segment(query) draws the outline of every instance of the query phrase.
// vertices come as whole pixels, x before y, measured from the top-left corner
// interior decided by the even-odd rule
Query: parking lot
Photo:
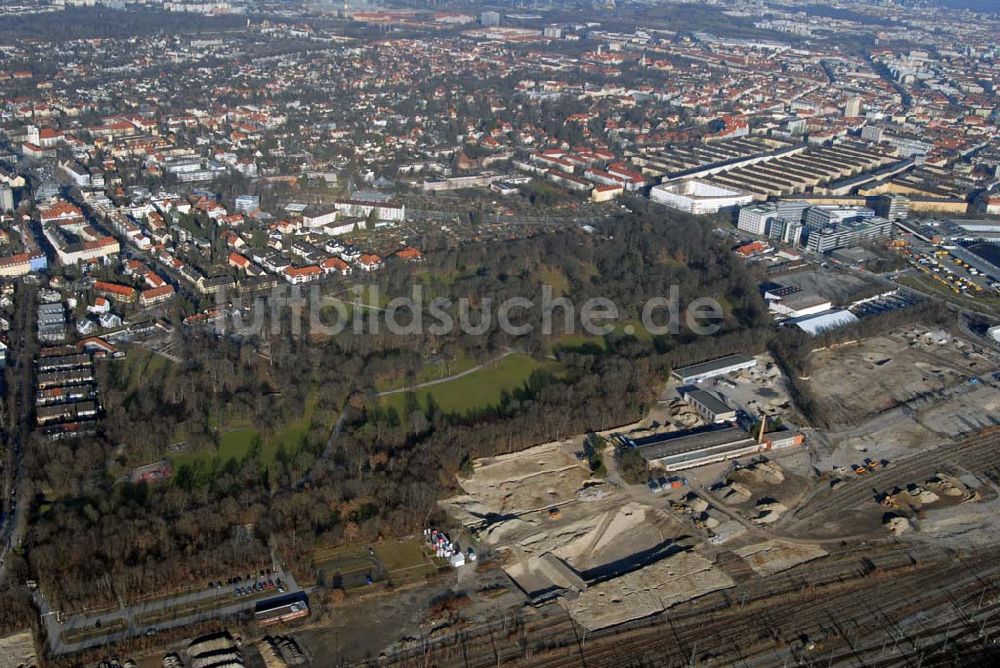
[[[199,590],[93,614],[78,614],[64,617],[50,607],[40,590],[35,591],[35,600],[50,638],[53,652],[58,655],[69,653],[139,635],[153,635],[164,630],[203,621],[243,614],[253,610],[258,601],[286,593],[296,593],[302,591],[290,572],[263,569],[220,581],[214,581]]]
[[[892,311],[906,308],[916,305],[919,300],[914,296],[898,293],[891,296],[881,297],[852,306],[849,310],[860,319],[880,315]]]

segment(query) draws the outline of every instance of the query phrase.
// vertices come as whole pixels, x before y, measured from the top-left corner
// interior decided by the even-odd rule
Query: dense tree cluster
[[[414,532],[437,513],[437,500],[453,489],[455,474],[473,458],[517,450],[552,439],[623,424],[640,416],[671,368],[730,352],[765,349],[771,334],[754,280],[702,222],[690,217],[643,211],[623,214],[594,230],[561,231],[524,240],[448,248],[429,238],[424,265],[395,265],[376,280],[386,297],[406,295],[419,283],[426,296],[499,301],[517,295],[541,301],[540,286],[547,282],[578,305],[590,297],[605,297],[618,305],[621,320],[638,321],[644,301],[679,290],[681,309],[697,296],[712,296],[725,306],[725,317],[716,336],[698,338],[684,324],[676,335],[640,337],[617,331],[591,343],[560,343],[559,332],[543,335],[539,308],[523,316],[535,329],[522,337],[503,332],[495,320],[481,337],[453,332],[404,335],[343,333],[329,338],[286,335],[251,340],[182,331],[183,363],[145,366],[109,361],[98,366],[106,417],[99,437],[75,442],[35,442],[30,449],[31,482],[38,499],[26,550],[28,563],[56,604],[69,608],[96,602],[111,604],[118,594],[128,598],[222,576],[255,562],[266,562],[273,547],[290,565],[306,567],[315,545]],[[410,399],[403,414],[380,404],[373,390],[380,378],[412,378],[429,359],[465,357],[487,363],[512,348],[554,363],[535,371],[522,386],[503,394],[499,403],[457,415]],[[160,459],[182,432],[188,454],[217,451],[227,423],[251,424],[259,435],[244,457],[183,460],[169,482],[150,486],[126,482],[131,467]],[[292,448],[284,444],[270,457],[264,456],[282,427],[301,417],[312,401],[311,423]],[[323,457],[331,426],[344,410],[344,429]]]

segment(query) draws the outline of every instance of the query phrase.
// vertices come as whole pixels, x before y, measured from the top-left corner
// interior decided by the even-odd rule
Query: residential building
[[[167,284],[162,286],[145,290],[140,293],[139,300],[140,305],[145,308],[168,301],[173,297],[175,291],[172,285]]]

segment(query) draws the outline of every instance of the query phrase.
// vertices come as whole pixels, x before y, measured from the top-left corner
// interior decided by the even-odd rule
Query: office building
[[[851,206],[814,206],[808,208],[804,214],[803,219],[806,229],[816,229],[830,227],[842,223],[862,220],[875,216],[875,211],[869,207]]]
[[[863,219],[855,219],[837,223],[824,227],[817,227],[809,230],[805,243],[807,249],[816,253],[826,253],[839,248],[854,246],[873,241],[891,238],[892,222],[882,217],[871,216]]]
[[[745,206],[740,209],[737,226],[739,230],[758,236],[763,236],[767,234],[769,230],[771,222],[777,215],[777,207],[772,203],[763,203],[750,206]]]
[[[794,220],[787,220],[783,218],[775,218],[771,223],[768,238],[789,245],[800,245],[802,241],[803,231],[803,224]]]
[[[781,240],[785,229],[786,225],[781,226],[778,234],[772,234],[772,227],[779,218],[787,224],[792,223],[799,226],[806,210],[810,208],[810,203],[794,200],[781,200],[774,202],[766,202],[741,208],[737,225],[740,230],[753,234]]]
[[[881,195],[876,201],[875,209],[877,214],[892,221],[903,220],[908,219],[910,201],[908,197],[896,194]]]
[[[485,27],[496,27],[500,25],[501,15],[495,11],[485,11],[480,14],[480,24]]]
[[[776,209],[777,217],[791,222],[801,223],[806,211],[811,205],[807,202],[795,200],[781,200],[776,203]]]

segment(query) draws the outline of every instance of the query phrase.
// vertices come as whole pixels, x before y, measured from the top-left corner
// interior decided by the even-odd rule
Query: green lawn
[[[420,536],[407,539],[391,540],[379,544],[374,547],[376,555],[385,568],[391,572],[403,569],[407,569],[415,566],[428,563],[428,559],[425,550],[425,542]]]
[[[330,548],[322,548],[314,551],[312,561],[314,572],[325,571],[328,576],[338,573],[347,576],[372,570],[373,562],[368,554],[367,549],[359,545],[346,544]]]
[[[421,407],[427,407],[427,398],[432,395],[436,404],[443,412],[460,413],[491,406],[499,403],[502,390],[510,391],[521,387],[534,370],[542,368],[557,369],[558,365],[553,362],[541,362],[527,355],[515,354],[506,357],[495,365],[454,380],[414,391],[415,396]],[[407,393],[402,392],[381,398],[382,405],[386,407],[394,407],[401,416],[406,414]]]
[[[175,470],[184,465],[192,465],[201,460],[206,466],[214,459],[221,464],[233,459],[240,460],[246,456],[255,438],[258,434],[257,430],[251,427],[232,429],[221,436],[218,449],[215,453],[207,451],[194,453],[183,453],[170,457],[172,465]],[[270,458],[273,462],[274,448],[263,448],[262,454],[270,453]]]
[[[402,376],[381,378],[376,383],[376,390],[380,392],[400,389],[404,387],[430,381],[460,373],[476,366],[477,361],[460,353],[452,362],[439,362],[427,364],[420,369],[412,380]]]
[[[126,350],[126,356],[124,367],[127,380],[127,390],[131,392],[136,390],[144,377],[158,376],[163,374],[173,363],[163,356],[137,346],[128,346]]]
[[[554,297],[562,296],[568,293],[570,287],[568,278],[562,270],[556,268],[544,267],[541,272],[541,284],[550,286]]]
[[[249,450],[254,438],[258,436],[257,430],[253,428],[244,428],[227,432],[221,437],[218,455],[223,461],[233,458],[242,458]]]
[[[652,339],[652,335],[643,325],[640,320],[629,320],[614,324],[614,332],[634,336],[638,339],[647,341]]]
[[[169,458],[175,470],[185,464],[193,464],[200,459],[206,466],[214,459],[221,464],[233,459],[241,460],[248,454],[254,441],[259,435],[258,430],[244,422],[230,423],[220,437],[218,450],[214,452],[183,453]],[[283,446],[289,455],[295,454],[301,446],[302,438],[308,433],[316,409],[317,397],[313,396],[307,400],[302,417],[289,423],[283,427],[270,439],[262,438],[260,456],[262,466],[273,468],[279,446]]]
[[[402,539],[391,539],[373,545],[375,556],[395,584],[419,581],[435,573],[437,568],[421,536]],[[323,573],[328,582],[338,573],[349,581],[364,573],[372,572],[376,566],[365,545],[344,544],[338,546],[316,549],[312,556],[313,575]],[[299,582],[307,582],[313,578],[305,578]]]
[[[423,270],[416,273],[416,276],[422,285],[427,286],[439,285],[448,286],[452,285],[462,274],[458,270],[438,271]]]
[[[549,351],[553,354],[561,350],[571,350],[585,348],[591,346],[595,346],[603,350],[607,347],[603,337],[582,333],[575,334],[563,334],[556,337],[549,346]]]

